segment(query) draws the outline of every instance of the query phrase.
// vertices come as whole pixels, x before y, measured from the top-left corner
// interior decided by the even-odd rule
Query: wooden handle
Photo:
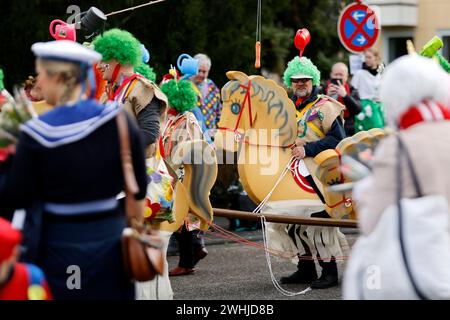
[[[260,41],[257,41],[255,44],[255,68],[258,69],[261,67],[260,55],[261,53],[261,45]]]

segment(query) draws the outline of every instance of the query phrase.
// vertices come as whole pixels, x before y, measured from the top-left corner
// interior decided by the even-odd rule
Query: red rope
[[[247,140],[243,140],[244,143],[249,145],[258,146],[273,147],[286,148],[290,148],[296,144],[294,143],[292,143],[288,145],[284,146],[274,145],[258,144],[251,143]]]
[[[214,234],[216,233],[211,233],[221,238],[228,239],[235,242],[252,247],[259,249],[265,250],[264,245],[246,239],[222,228],[219,226],[215,225],[211,226],[221,235]],[[271,250],[273,249],[267,249],[268,252],[275,256],[277,256],[281,258],[290,259],[294,257],[296,256],[294,255],[290,255],[285,252],[281,251]]]
[[[264,245],[247,239],[212,223],[208,224],[216,231],[220,234],[209,231],[205,231],[210,234],[220,238],[226,239],[245,245],[258,249],[265,250],[271,254],[271,255],[276,256],[280,258],[289,259],[289,260],[297,256],[296,254],[294,255],[287,254],[286,252],[282,251],[265,248]],[[305,257],[299,257],[300,260],[327,260],[332,258],[330,257],[317,257],[307,256]],[[340,260],[344,260],[348,259],[348,256],[337,256],[333,259]],[[342,246],[342,248],[348,248],[351,246],[345,245],[347,246]]]
[[[273,145],[255,144],[251,143],[247,140],[244,140],[240,139],[241,135],[238,131],[239,124],[243,113],[245,108],[246,103],[248,100],[248,104],[250,127],[253,127],[253,124],[251,104],[250,89],[251,91],[251,80],[249,80],[247,85],[240,84],[240,87],[244,88],[246,91],[242,105],[242,107],[239,113],[237,121],[234,130],[227,128],[222,127],[218,127],[218,130],[226,131],[230,131],[234,133],[235,134],[235,138],[237,142],[243,142],[246,144],[256,146],[276,147],[283,148],[290,148],[296,144],[292,143],[286,146]]]
[[[251,83],[251,80],[249,80],[247,86],[240,84],[240,87],[244,88],[246,91],[240,112],[239,113],[237,121],[234,130],[237,131],[243,112],[245,108],[245,107],[247,100],[249,105],[249,109],[250,127],[254,126],[253,125],[252,120],[251,101],[250,96]]]
[[[344,198],[346,197],[344,196],[343,195],[343,200],[342,200],[337,203],[333,205],[327,205],[328,207],[332,209],[346,202],[348,200]]]
[[[183,122],[186,118],[184,116],[182,117],[181,117],[174,122],[170,123],[164,132],[162,136],[164,136],[165,140],[169,139],[168,144],[168,152],[167,150],[168,155],[170,155],[172,151],[173,144],[172,143],[172,136],[174,132]],[[168,131],[168,135],[166,135],[166,131]]]
[[[240,138],[235,140],[238,142],[242,142],[249,145],[256,146],[274,147],[283,148],[291,148],[296,145],[294,144],[296,143],[292,143],[288,145],[278,145],[260,144],[251,143],[247,140],[245,140],[241,138],[240,139],[241,135],[237,130],[235,130],[223,127],[218,127],[218,130],[223,131],[229,131],[234,133],[236,137],[238,137]]]
[[[249,79],[248,86],[246,87],[244,87],[247,91],[246,93],[248,104],[249,113],[250,127],[253,127],[253,121],[251,105],[251,99],[250,95],[251,87],[251,82]],[[240,86],[243,87],[242,85]]]

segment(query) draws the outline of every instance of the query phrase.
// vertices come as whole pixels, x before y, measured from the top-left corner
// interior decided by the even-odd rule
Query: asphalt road
[[[208,234],[207,244],[208,256],[197,264],[197,271],[193,274],[170,278],[175,300],[336,300],[341,299],[341,286],[328,289],[312,290],[300,295],[287,296],[278,291],[272,282],[265,254],[263,249],[241,244],[223,241],[212,234]],[[271,261],[273,274],[278,281],[281,276],[288,275],[296,270],[296,265],[287,260],[272,257]],[[238,234],[257,243],[261,244],[262,235],[261,230],[244,232]],[[309,286],[298,284],[283,285],[282,288],[293,293],[305,290]],[[168,256],[169,268],[176,267],[178,260],[178,256]],[[346,232],[349,243],[353,243],[357,235],[352,229],[350,234]],[[341,276],[343,267],[338,270]]]

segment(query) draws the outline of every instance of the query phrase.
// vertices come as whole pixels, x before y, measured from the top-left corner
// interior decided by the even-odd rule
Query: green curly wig
[[[177,82],[173,79],[161,85],[161,89],[168,99],[169,105],[173,108],[179,113],[183,113],[192,109],[196,106],[197,102],[197,96],[190,82],[186,80],[180,80]]]
[[[289,62],[286,70],[285,71],[283,76],[284,82],[287,87],[291,87],[291,77],[298,74],[303,74],[308,75],[313,77],[312,81],[314,86],[319,85],[320,81],[320,72],[317,68],[312,62],[311,60],[305,57],[299,58],[301,57],[297,56]]]
[[[115,28],[107,31],[95,38],[93,42],[96,51],[103,55],[102,60],[105,61],[116,59],[121,65],[130,64],[136,67],[142,62],[142,52],[140,47],[140,43],[132,34],[127,31]]]
[[[146,78],[154,82],[155,82],[156,78],[156,74],[153,69],[148,65],[143,62],[136,67],[135,66],[135,71],[137,72]]]

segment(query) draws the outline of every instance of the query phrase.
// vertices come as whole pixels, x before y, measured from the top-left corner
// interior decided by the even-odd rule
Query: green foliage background
[[[225,73],[230,70],[240,70],[249,74],[260,73],[254,67],[254,56],[257,0],[168,0],[158,4],[110,17],[107,22],[106,29],[116,27],[126,29],[135,35],[150,51],[151,57],[149,65],[155,69],[158,82],[181,53],[195,54],[202,51],[212,58],[211,78],[220,86],[227,81]],[[336,27],[339,11],[345,4],[342,0],[262,0],[262,66],[272,72],[282,74],[288,61],[299,53],[294,47],[293,38],[296,30],[304,27],[309,29],[312,39],[304,54],[315,62],[325,78],[332,63],[346,56],[337,36]],[[29,48],[34,42],[52,40],[48,30],[49,24],[53,19],[67,20],[70,14],[66,13],[68,5],[78,5],[84,12],[94,5],[106,13],[149,2],[145,0],[83,1],[27,0],[3,0],[0,10],[0,65],[5,71],[5,85],[9,89],[15,84],[20,84],[29,75],[34,74],[34,58]],[[81,33],[77,35],[79,43],[85,40]]]

